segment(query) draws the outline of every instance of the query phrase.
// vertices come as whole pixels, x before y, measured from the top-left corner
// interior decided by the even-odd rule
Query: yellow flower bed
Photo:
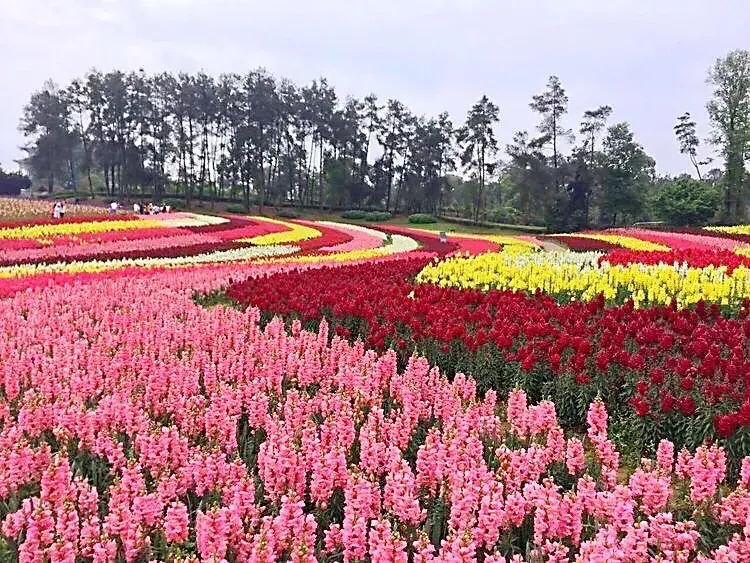
[[[164,223],[157,220],[145,219],[141,220],[115,220],[74,223],[59,223],[44,225],[33,225],[0,229],[0,239],[44,239],[61,236],[73,236],[83,234],[97,233],[128,230],[158,228],[164,227]]]
[[[577,238],[585,238],[602,241],[608,243],[627,249],[639,251],[670,251],[669,247],[664,245],[647,241],[630,236],[600,233],[574,233],[570,234],[557,234],[553,236],[563,238],[567,236],[573,236]]]
[[[607,263],[598,264],[599,253],[584,253],[560,252],[524,254],[502,252],[470,257],[457,257],[426,266],[417,277],[418,282],[436,284],[443,287],[489,290],[494,289],[532,292],[539,290],[552,295],[576,299],[589,300],[602,293],[609,302],[620,302],[631,298],[637,307],[659,304],[668,304],[674,299],[681,308],[703,300],[724,305],[736,305],[746,298],[750,298],[750,270],[743,267],[736,268],[730,276],[723,267],[691,268],[686,266],[633,264],[612,266]]]
[[[274,259],[272,261],[290,262],[299,263],[344,262],[349,261],[362,260],[387,256],[389,253],[382,248],[375,248],[377,249],[357,250],[336,253],[313,255],[296,256],[288,258]]]
[[[259,246],[264,245],[271,245],[288,244],[322,236],[321,232],[311,227],[295,223],[260,217],[252,217],[253,220],[263,222],[263,221],[285,226],[288,230],[281,232],[262,235],[250,238],[238,239],[239,242],[244,242]]]
[[[726,234],[741,235],[750,235],[750,225],[737,225],[735,226],[712,226],[704,227],[704,230],[722,233]]]

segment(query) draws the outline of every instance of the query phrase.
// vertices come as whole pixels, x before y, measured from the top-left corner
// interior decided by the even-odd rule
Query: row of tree
[[[20,194],[22,190],[30,189],[32,183],[28,177],[20,173],[11,173],[5,172],[0,166],[0,195],[10,195],[15,196]]]
[[[464,123],[455,126],[446,112],[435,117],[417,116],[396,99],[381,103],[376,96],[341,99],[324,78],[302,87],[258,69],[244,75],[156,74],[93,71],[62,89],[49,82],[30,98],[20,125],[29,140],[27,166],[37,183],[43,182],[51,190],[56,185],[125,197],[147,193],[158,199],[177,193],[190,205],[192,200],[240,199],[246,207],[272,205],[381,208],[393,212],[440,212],[448,209],[478,219],[546,224],[555,228],[576,229],[593,223],[614,224],[647,218],[660,211],[654,203],[665,184],[655,177],[655,162],[636,141],[627,123],[607,124],[612,108],[605,105],[585,112],[575,134],[566,122],[568,98],[558,78],[551,76],[544,91],[533,97],[530,106],[540,117],[536,133],[517,132],[501,160],[496,134],[501,110],[485,95],[469,109]],[[688,156],[706,193],[723,189],[723,220],[744,217],[747,188],[746,162],[750,145],[750,57],[746,51],[735,51],[717,62],[708,73],[716,92],[708,107],[715,132],[711,140],[724,155],[725,170],[704,174],[700,143],[688,113],[680,117],[675,128],[681,151]]]

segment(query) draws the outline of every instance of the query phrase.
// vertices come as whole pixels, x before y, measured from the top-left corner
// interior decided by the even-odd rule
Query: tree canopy
[[[658,212],[652,205],[657,187],[655,164],[626,122],[608,125],[614,108],[604,104],[584,112],[578,125],[568,117],[568,96],[559,77],[551,75],[543,92],[533,96],[529,106],[540,115],[537,135],[519,130],[502,152],[496,139],[504,109],[486,94],[470,107],[463,122],[454,122],[445,111],[436,116],[417,115],[398,99],[381,100],[373,93],[361,99],[340,95],[324,77],[302,86],[258,68],[247,73],[222,75],[92,71],[63,88],[49,82],[31,96],[19,124],[28,141],[26,163],[36,186],[102,192],[117,197],[181,197],[187,201],[240,200],[246,208],[285,205],[307,207],[368,208],[399,212],[453,213],[479,220],[501,218],[573,231],[594,224],[611,225],[654,218]],[[724,157],[726,167],[703,172],[702,146],[690,113],[681,114],[674,129],[679,150],[686,154],[699,179],[722,192],[722,220],[743,219],[749,190],[745,164],[750,152],[750,54],[736,50],[711,66],[708,79],[715,89],[707,108],[714,130],[710,141]]]

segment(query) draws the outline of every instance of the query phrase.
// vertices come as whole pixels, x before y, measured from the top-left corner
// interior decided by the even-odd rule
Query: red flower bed
[[[612,410],[640,415],[678,441],[701,440],[713,434],[712,428],[686,430],[674,420],[695,415],[714,420],[719,435],[730,435],[738,428],[750,425],[750,345],[750,324],[744,308],[739,319],[722,318],[718,308],[698,305],[695,310],[677,310],[671,306],[635,310],[631,304],[605,309],[603,300],[559,304],[549,296],[497,291],[479,292],[413,284],[412,277],[425,265],[424,258],[384,264],[370,264],[275,274],[231,286],[227,294],[238,302],[259,307],[268,316],[278,314],[312,323],[327,317],[338,335],[362,338],[366,345],[378,349],[394,347],[405,359],[416,349],[449,373],[464,371],[473,375],[482,387],[506,391],[519,383],[542,396],[554,396],[563,417],[573,423],[581,423],[579,406],[599,394],[608,401]],[[684,431],[690,436],[675,436]]]
[[[0,250],[13,251],[36,249],[47,249],[54,253],[54,247],[84,246],[90,244],[109,243],[182,236],[190,233],[180,228],[166,227],[154,227],[150,228],[118,230],[94,233],[82,233],[74,235],[47,237],[45,243],[32,239],[0,239]]]
[[[0,221],[0,229],[19,228],[17,227],[62,224],[109,221],[114,220],[120,221],[141,219],[142,218],[134,215],[121,215],[101,215],[79,216],[67,216],[60,219],[49,218],[26,220]]]
[[[694,249],[648,252],[617,249],[600,258],[600,263],[605,261],[613,265],[624,265],[635,263],[654,265],[662,263],[666,264],[685,263],[690,267],[701,268],[709,266],[725,266],[730,273],[740,265],[750,269],[750,257],[742,256],[727,250],[704,250]]]
[[[228,222],[198,226],[194,226],[182,227],[185,229],[195,233],[211,233],[211,234],[238,229],[250,227],[257,227],[261,225],[258,221],[254,221],[246,217],[235,215],[220,215],[228,220]],[[265,223],[264,221],[263,225],[270,225],[270,223]]]
[[[621,248],[616,245],[604,241],[592,239],[584,237],[572,236],[561,236],[549,235],[540,238],[549,240],[563,245],[573,251],[579,252],[596,251],[608,251],[614,249]]]
[[[321,236],[293,243],[292,244],[301,248],[301,254],[316,254],[318,249],[334,246],[347,243],[352,240],[352,236],[341,230],[326,226],[316,222],[299,220],[294,222],[309,227],[321,232]]]
[[[459,239],[452,239],[445,243],[441,243],[437,234],[428,233],[406,228],[401,228],[389,225],[376,225],[377,230],[390,234],[397,234],[410,237],[418,242],[426,251],[433,252],[441,256],[449,255],[458,251],[460,248],[456,241]]]

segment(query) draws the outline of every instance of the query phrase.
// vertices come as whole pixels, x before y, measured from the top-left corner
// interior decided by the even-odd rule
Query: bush
[[[666,183],[653,199],[653,208],[659,217],[672,225],[681,226],[701,226],[713,218],[719,205],[720,195],[715,187],[710,184],[696,180],[688,176],[684,176]]]
[[[519,210],[511,206],[503,206],[505,207],[496,208],[489,210],[481,214],[481,218],[485,221],[499,223],[515,223],[520,219],[521,213]]]
[[[368,213],[362,210],[347,210],[341,214],[341,217],[345,219],[358,220],[363,220]]]
[[[184,201],[181,199],[169,198],[164,200],[164,205],[169,205],[172,210],[178,210],[184,208]]]
[[[0,169],[0,195],[19,195],[22,189],[29,189],[31,186],[31,182],[29,178],[20,174],[14,173],[7,174]]]
[[[419,213],[415,213],[408,217],[408,222],[414,224],[425,224],[436,223],[437,219],[433,216],[428,214]]]
[[[300,215],[296,210],[287,208],[280,208],[282,209],[277,209],[275,213],[277,217],[295,219],[299,219]]]
[[[391,213],[387,212],[379,211],[375,211],[371,212],[367,212],[364,217],[364,220],[370,222],[376,222],[383,221],[387,220],[391,218]]]
[[[244,214],[247,212],[244,206],[242,205],[229,205],[225,208],[227,213],[236,214]]]

